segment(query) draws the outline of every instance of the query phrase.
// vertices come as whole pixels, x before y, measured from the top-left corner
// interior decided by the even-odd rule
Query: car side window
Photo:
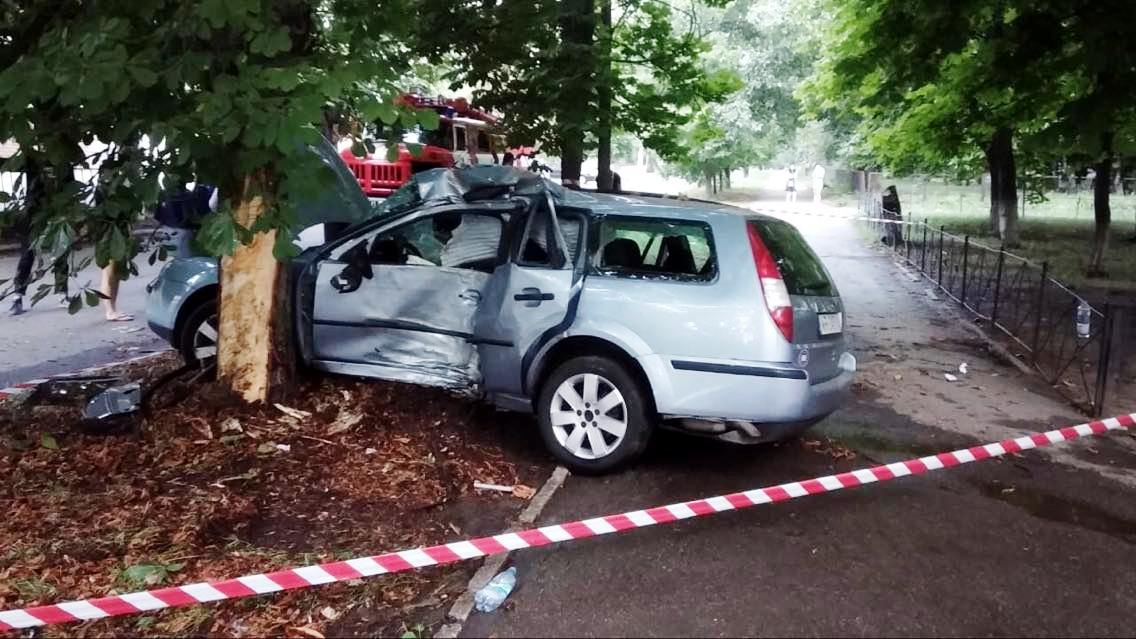
[[[595,271],[605,275],[628,277],[666,278],[693,281],[705,281],[714,278],[717,269],[712,233],[708,225],[700,222],[614,217],[603,218],[599,228],[593,261]]]
[[[492,272],[497,264],[503,226],[502,220],[497,216],[466,212],[449,211],[426,217],[384,232],[375,237],[369,249],[370,264],[393,264],[448,267]]]

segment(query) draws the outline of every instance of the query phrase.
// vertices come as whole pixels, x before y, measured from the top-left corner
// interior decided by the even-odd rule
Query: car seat
[[[697,275],[697,270],[688,237],[681,235],[663,237],[660,248],[661,253],[660,270],[667,273],[674,273],[686,275]]]

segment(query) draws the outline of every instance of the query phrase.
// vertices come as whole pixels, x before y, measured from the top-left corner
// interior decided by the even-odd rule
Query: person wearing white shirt
[[[820,203],[822,198],[822,193],[824,186],[824,180],[826,171],[824,167],[819,163],[814,166],[812,177],[812,185],[813,199],[814,203]]]

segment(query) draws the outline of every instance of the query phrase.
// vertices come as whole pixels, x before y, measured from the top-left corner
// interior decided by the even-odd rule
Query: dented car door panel
[[[472,270],[410,265],[374,265],[374,277],[363,281],[357,291],[342,295],[331,284],[343,267],[338,261],[319,264],[312,324],[315,367],[333,370],[338,362],[364,365],[371,368],[350,367],[354,373],[394,380],[457,388],[473,386],[480,382],[477,351],[472,342],[474,316],[491,275]]]
[[[442,210],[412,217],[346,241],[330,258],[313,265],[310,363],[315,368],[335,372],[465,390],[477,389],[481,381],[478,353],[474,341],[474,320],[493,274],[475,268],[491,268],[501,241],[480,220],[492,219],[503,226],[500,214],[483,215],[465,206],[465,210]],[[456,227],[442,228],[435,226],[444,214],[460,216]],[[462,264],[462,268],[438,264]],[[433,234],[440,232],[441,243]]]
[[[577,283],[582,272],[583,251],[580,244],[585,236],[585,217],[578,213],[567,213],[564,219],[558,219],[555,207],[536,209],[517,235],[510,262],[498,270],[487,292],[485,302],[477,318],[476,329],[485,389],[492,399],[502,405],[510,405],[509,398],[525,403],[526,390],[524,384],[526,365],[542,344],[552,339],[556,333],[563,332],[570,321],[573,294],[579,290]],[[526,262],[522,257],[522,247],[533,232],[534,225],[549,234],[541,247],[546,250],[549,244],[559,247],[545,264]]]

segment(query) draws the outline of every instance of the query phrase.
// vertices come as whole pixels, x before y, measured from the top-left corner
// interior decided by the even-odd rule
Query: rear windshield
[[[749,222],[757,230],[763,241],[774,257],[786,286],[791,295],[837,297],[837,291],[829,279],[822,263],[793,226],[780,222],[754,222]]]

